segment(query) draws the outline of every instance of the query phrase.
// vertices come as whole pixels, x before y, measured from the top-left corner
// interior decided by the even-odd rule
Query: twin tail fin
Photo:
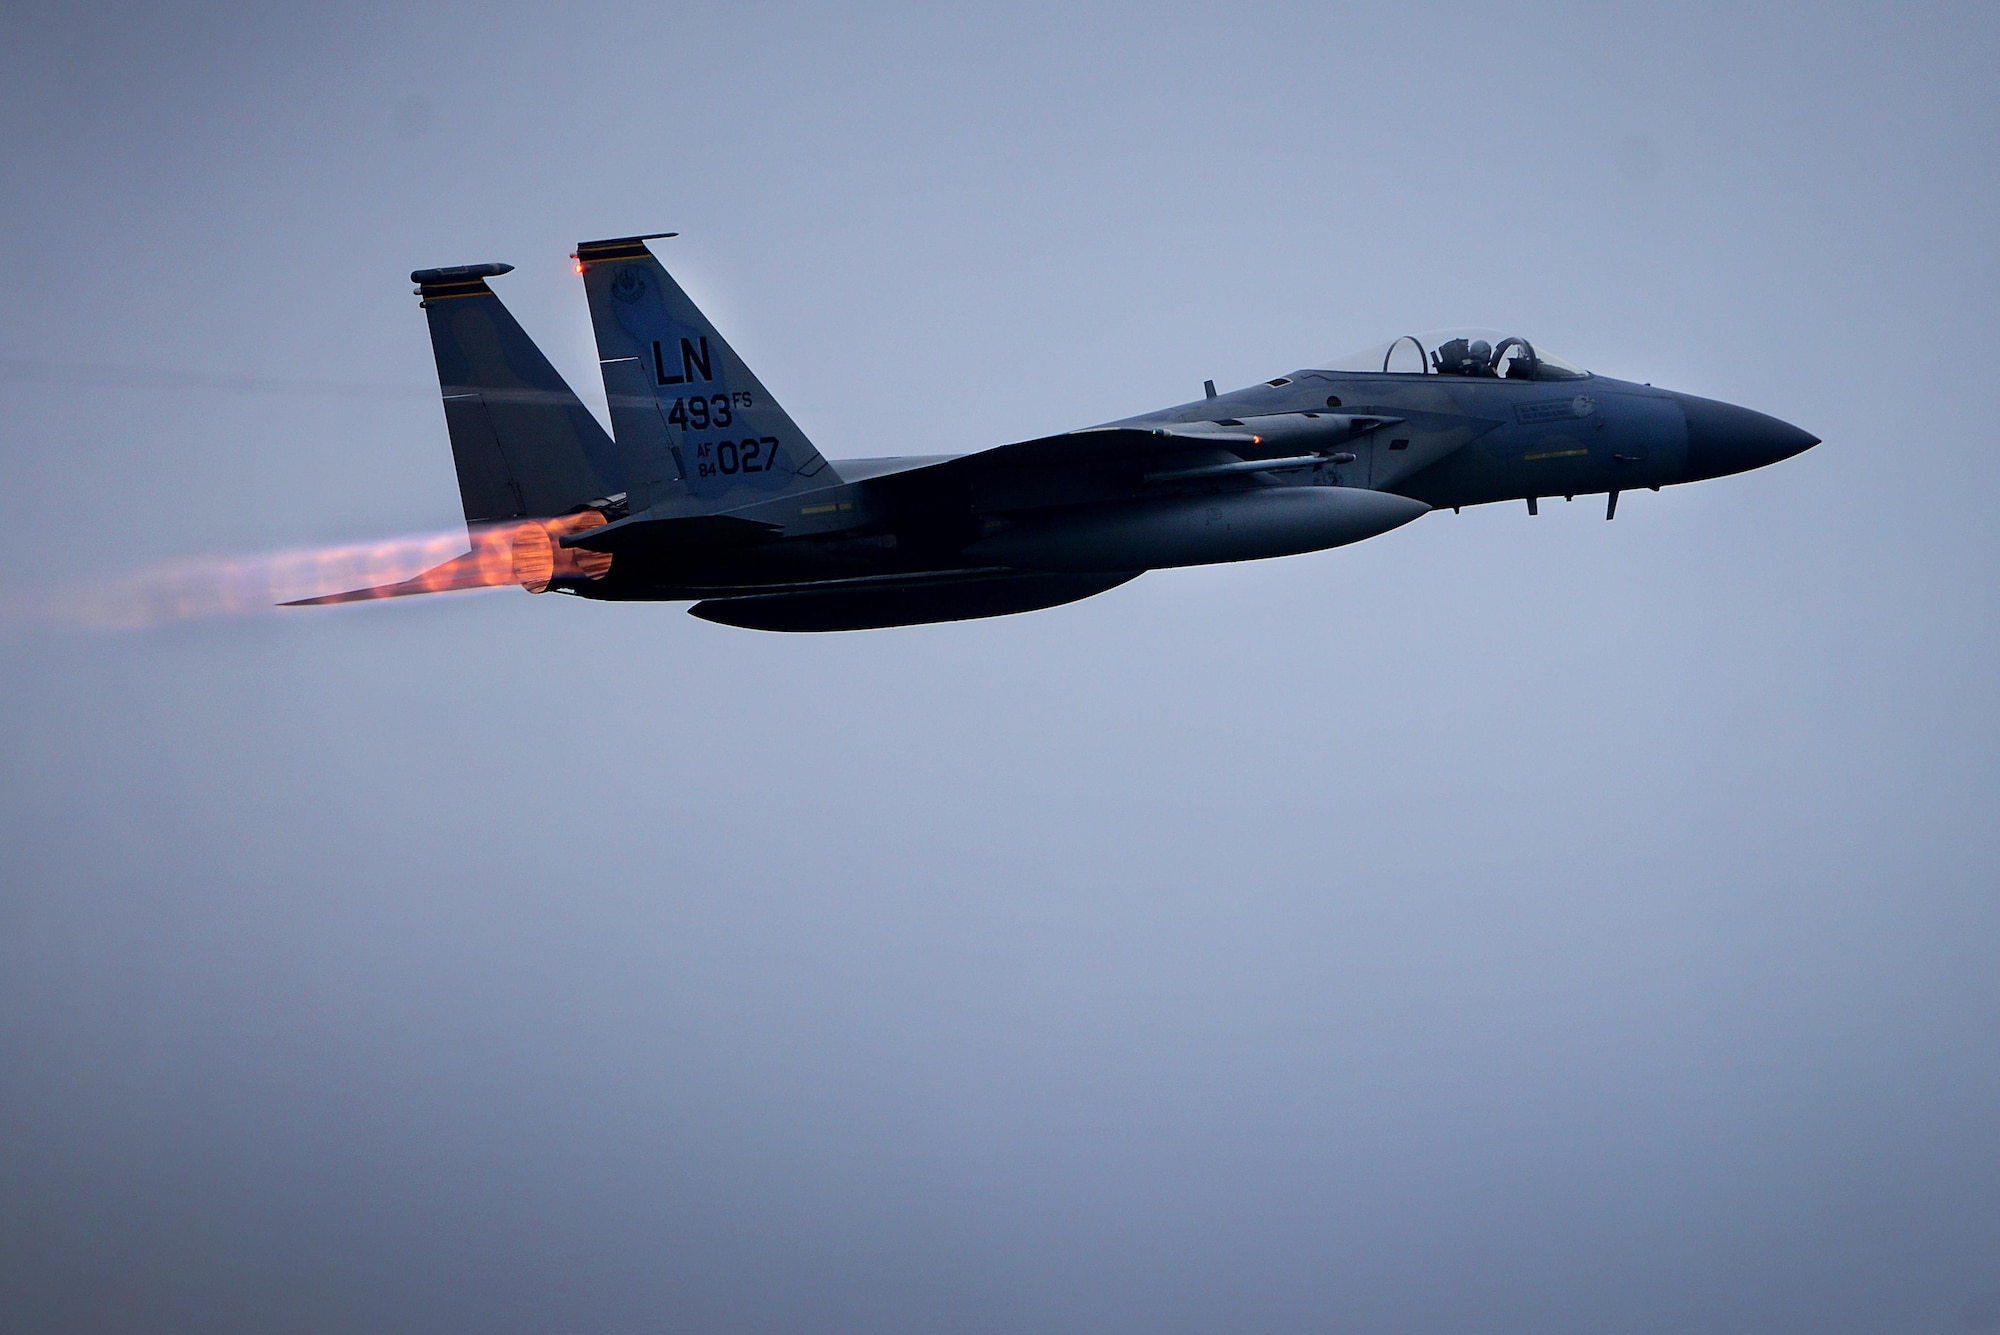
[[[610,438],[484,280],[512,270],[507,264],[481,264],[413,272],[429,326],[467,525],[561,515],[624,491],[618,454]]]
[[[611,439],[488,286],[485,279],[512,271],[508,264],[478,264],[416,271],[412,275],[429,325],[470,546],[466,554],[403,581],[298,600],[290,606],[342,603],[519,583],[531,591],[604,578],[612,562],[610,556],[560,547],[561,537],[603,524],[621,512],[623,487],[617,453]]]
[[[659,517],[710,515],[784,494],[839,484],[838,474],[645,246],[646,236],[581,243],[575,255],[589,301],[616,440],[604,430],[485,282],[512,269],[507,264],[477,264],[412,272],[429,325],[471,550],[459,558],[402,582],[301,600],[302,604],[346,602],[519,583],[533,592],[605,578],[614,557],[563,544],[591,527],[651,510]]]
[[[841,481],[825,459],[646,246],[647,236],[579,243],[574,256],[584,282],[631,513],[700,514],[731,509],[791,492],[822,488]]]

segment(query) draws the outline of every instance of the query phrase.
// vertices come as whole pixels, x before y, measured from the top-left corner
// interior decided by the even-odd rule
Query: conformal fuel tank
[[[1025,569],[1078,572],[1130,571],[1273,557],[1334,547],[1376,536],[1429,512],[1426,504],[1390,493],[1336,486],[1296,486],[1071,509],[987,520],[988,532],[966,550],[972,558]]]

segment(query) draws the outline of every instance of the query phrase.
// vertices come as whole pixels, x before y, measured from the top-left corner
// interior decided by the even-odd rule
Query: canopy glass
[[[1441,375],[1547,381],[1586,379],[1588,372],[1528,342],[1525,338],[1486,328],[1461,328],[1431,331],[1402,337],[1333,360],[1322,368],[1347,372]]]

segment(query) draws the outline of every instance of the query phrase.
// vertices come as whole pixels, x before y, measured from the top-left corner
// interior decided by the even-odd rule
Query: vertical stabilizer
[[[633,514],[650,508],[689,513],[724,511],[790,491],[815,489],[839,482],[837,474],[644,244],[646,237],[580,243],[574,255],[585,283],[621,465]]]
[[[505,519],[553,517],[624,490],[616,449],[601,427],[484,281],[512,270],[506,264],[482,264],[413,272],[429,325],[465,515],[469,526]]]

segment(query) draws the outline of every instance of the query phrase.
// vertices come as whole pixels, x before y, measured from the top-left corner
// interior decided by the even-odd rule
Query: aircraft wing
[[[1344,443],[1404,419],[1360,414],[1298,412],[1219,421],[1128,423],[1082,429],[1011,444],[952,458],[916,472],[980,473],[1004,469],[1059,467],[1105,463],[1137,463],[1207,450],[1223,450],[1247,459],[1276,458],[1297,454],[1330,453]]]
[[[1083,429],[1001,446],[958,457],[931,467],[959,471],[984,471],[1003,468],[1025,468],[1118,461],[1137,461],[1204,448],[1253,448],[1260,442],[1256,433],[1246,429],[1226,429],[1205,423],[1153,427],[1113,426]]]

